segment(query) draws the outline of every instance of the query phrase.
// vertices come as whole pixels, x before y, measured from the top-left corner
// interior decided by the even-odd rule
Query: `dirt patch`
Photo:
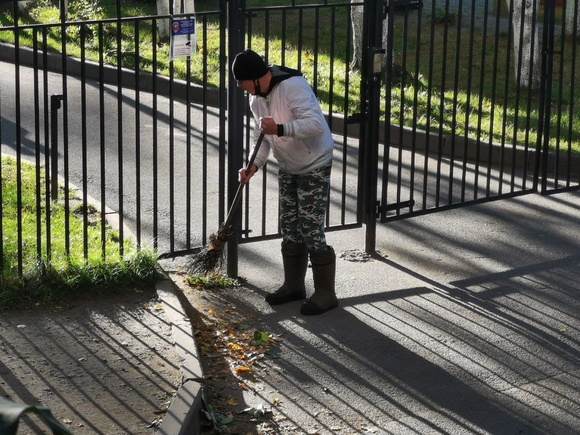
[[[171,329],[154,289],[138,289],[132,288],[118,296],[104,300],[82,300],[64,308],[3,311],[0,318],[0,396],[16,402],[26,404],[39,404],[50,408],[55,417],[75,434],[154,434],[171,401],[172,395],[180,386],[181,376],[172,338]],[[36,417],[26,417],[21,422],[18,434],[46,433],[46,426]]]

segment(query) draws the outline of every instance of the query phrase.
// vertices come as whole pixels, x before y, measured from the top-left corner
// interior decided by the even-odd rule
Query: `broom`
[[[193,258],[188,267],[189,273],[197,275],[206,275],[222,265],[223,261],[224,248],[228,240],[233,233],[232,228],[232,221],[242,198],[242,195],[245,184],[240,183],[224,223],[220,227],[217,233],[214,233],[209,236],[209,243]],[[261,133],[256,143],[246,167],[246,172],[249,172],[253,164],[264,137],[264,133]]]

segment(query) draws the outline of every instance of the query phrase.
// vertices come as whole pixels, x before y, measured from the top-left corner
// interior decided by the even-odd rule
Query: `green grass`
[[[47,216],[44,189],[45,175],[43,170],[27,163],[21,163],[19,172],[16,160],[10,157],[3,157],[1,170],[2,180],[2,209],[3,267],[0,277],[0,307],[11,307],[35,304],[46,304],[51,305],[83,296],[103,296],[121,291],[132,285],[151,285],[159,278],[156,269],[157,256],[149,250],[138,250],[128,241],[124,241],[122,253],[117,231],[106,226],[106,240],[101,239],[101,222],[97,212],[94,222],[84,227],[84,207],[76,205],[67,216],[63,198],[50,203],[50,258],[46,256],[47,238]],[[19,270],[19,255],[21,256],[22,275]],[[83,240],[87,237],[87,253]],[[68,220],[68,233],[64,230]],[[71,202],[79,199],[70,197]],[[95,213],[90,207],[87,211]],[[67,253],[67,238],[69,247]]]

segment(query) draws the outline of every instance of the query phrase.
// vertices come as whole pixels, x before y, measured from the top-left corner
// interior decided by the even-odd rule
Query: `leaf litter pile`
[[[262,329],[254,313],[245,312],[226,300],[223,288],[240,286],[239,281],[215,275],[205,277],[188,276],[184,281],[190,288],[189,292],[196,292],[204,300],[198,308],[199,312],[198,319],[192,319],[196,341],[205,374],[204,427],[207,432],[266,435],[279,433],[278,419],[272,415],[272,408],[279,405],[280,400],[273,396],[268,403],[259,402],[248,406],[244,399],[244,392],[252,393],[255,385],[266,372],[263,362],[265,358],[274,357],[278,351],[277,347],[283,337]]]

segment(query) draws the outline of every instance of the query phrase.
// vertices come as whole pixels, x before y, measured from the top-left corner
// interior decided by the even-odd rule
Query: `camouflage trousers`
[[[284,243],[306,243],[310,251],[327,250],[326,240],[324,231],[325,217],[328,201],[331,169],[332,163],[307,173],[294,175],[279,170],[279,191],[280,225]]]

